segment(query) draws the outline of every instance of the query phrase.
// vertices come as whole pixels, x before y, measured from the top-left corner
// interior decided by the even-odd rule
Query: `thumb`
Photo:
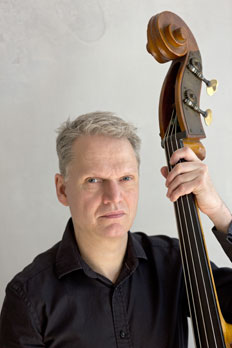
[[[168,172],[168,168],[169,167],[165,166],[160,169],[161,173],[165,179],[166,177],[167,179]]]

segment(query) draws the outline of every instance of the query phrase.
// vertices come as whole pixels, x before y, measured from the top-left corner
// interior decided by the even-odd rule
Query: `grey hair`
[[[140,164],[140,156],[139,154],[141,141],[139,137],[136,133],[137,128],[133,125],[127,122],[110,112],[99,112],[99,111],[81,115],[72,121],[68,120],[61,125],[57,130],[58,135],[56,141],[56,148],[59,161],[59,167],[61,175],[66,179],[68,167],[73,158],[72,149],[73,144],[77,138],[83,135],[103,135],[118,138],[124,138],[128,140],[133,147],[138,164],[138,168]]]

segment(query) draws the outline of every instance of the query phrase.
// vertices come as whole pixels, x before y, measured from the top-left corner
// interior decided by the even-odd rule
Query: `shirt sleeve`
[[[228,229],[227,233],[226,233],[219,231],[218,231],[214,226],[212,230],[215,236],[221,245],[224,251],[231,261],[232,261],[232,222],[231,222],[228,228]]]
[[[232,269],[227,267],[218,267],[213,263],[211,263],[212,268],[215,282],[217,290],[217,293],[221,310],[225,320],[229,323],[232,323],[232,295],[231,297],[232,291]],[[228,229],[227,233],[218,231],[214,226],[212,230],[217,239],[222,247],[224,251],[232,262],[232,221]]]
[[[38,326],[36,315],[29,300],[27,298],[23,289],[16,284],[10,284],[6,287],[6,294],[1,313],[0,320],[0,348],[19,348],[46,347],[43,343],[42,337],[39,331]]]

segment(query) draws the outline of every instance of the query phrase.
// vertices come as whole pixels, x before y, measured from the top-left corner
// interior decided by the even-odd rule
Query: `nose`
[[[103,202],[104,204],[113,203],[119,203],[121,200],[121,192],[120,183],[113,181],[107,181],[109,182],[105,182],[103,196]]]

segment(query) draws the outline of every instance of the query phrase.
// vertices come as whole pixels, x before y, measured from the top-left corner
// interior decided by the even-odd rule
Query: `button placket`
[[[118,348],[132,348],[131,340],[130,340],[128,328],[128,323],[125,310],[124,308],[124,304],[122,296],[122,291],[121,286],[117,286],[114,290],[112,298],[112,306],[116,336],[117,340]]]

